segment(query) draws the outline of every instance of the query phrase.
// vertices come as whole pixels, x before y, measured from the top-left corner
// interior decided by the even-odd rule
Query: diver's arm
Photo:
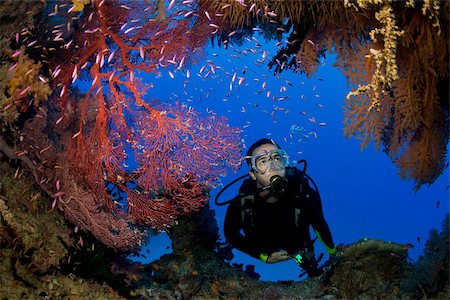
[[[313,199],[316,199],[312,203],[312,226],[316,235],[325,247],[329,254],[333,254],[336,252],[336,248],[332,238],[332,235],[329,227],[324,217],[323,212],[322,205],[319,194],[314,190],[315,195],[314,195]]]
[[[241,212],[239,200],[238,200],[231,203],[227,209],[224,225],[224,234],[227,242],[237,249],[255,258],[260,259],[260,252],[256,249],[254,244],[249,241],[245,236],[241,234],[241,230],[243,227],[241,217]]]
[[[274,252],[268,255],[267,254],[267,258],[263,259],[265,257],[261,257],[262,256],[264,256],[264,254],[260,255],[261,260],[267,263],[275,263],[291,259],[291,257],[288,253],[287,251],[276,251],[278,252]]]

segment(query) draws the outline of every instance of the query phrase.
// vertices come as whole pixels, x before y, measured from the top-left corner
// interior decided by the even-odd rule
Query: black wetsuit
[[[253,257],[260,258],[261,253],[269,254],[283,250],[292,256],[300,251],[313,253],[313,243],[311,239],[309,230],[310,226],[319,234],[322,242],[330,249],[335,248],[331,233],[327,223],[324,219],[320,197],[317,191],[311,188],[307,180],[303,178],[303,185],[300,191],[301,172],[296,169],[290,169],[287,173],[288,187],[284,195],[277,203],[268,203],[259,197],[256,187],[256,183],[250,179],[245,180],[240,189],[240,195],[250,194],[254,197],[250,204],[251,215],[241,213],[241,196],[230,204],[226,213],[224,228],[225,237],[232,246]],[[248,199],[243,206],[249,206]],[[302,267],[307,271],[307,267]]]

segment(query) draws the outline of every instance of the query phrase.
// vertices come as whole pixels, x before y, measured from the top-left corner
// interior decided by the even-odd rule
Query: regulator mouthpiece
[[[288,185],[287,180],[278,175],[275,175],[270,178],[270,186],[273,192],[280,194],[284,193],[287,186]]]

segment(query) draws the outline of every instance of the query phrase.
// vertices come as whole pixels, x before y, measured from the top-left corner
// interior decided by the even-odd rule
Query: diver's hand
[[[277,252],[273,252],[268,258],[266,262],[269,263],[275,263],[283,261],[290,259],[290,257],[286,251],[281,251]]]

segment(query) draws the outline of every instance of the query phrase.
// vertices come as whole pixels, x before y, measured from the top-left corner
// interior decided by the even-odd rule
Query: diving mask
[[[268,152],[266,151],[250,157],[245,158],[251,158],[251,166],[253,170],[263,175],[268,169],[277,170],[281,170],[286,167],[289,163],[288,156],[285,150],[281,149],[275,149]]]

